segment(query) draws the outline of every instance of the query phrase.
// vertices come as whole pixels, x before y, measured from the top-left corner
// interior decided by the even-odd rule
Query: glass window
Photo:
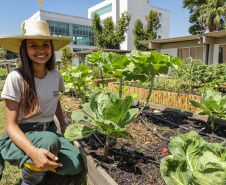
[[[71,44],[80,45],[89,45],[94,46],[94,35],[93,30],[91,26],[82,25],[72,24],[71,28],[70,26],[69,28],[69,23],[59,22],[55,21],[51,21],[47,20],[47,22],[49,25],[51,35],[56,36],[63,36],[70,37],[69,32],[73,34],[72,36],[73,40],[71,43]],[[70,30],[71,29],[73,30]]]
[[[113,3],[109,4],[103,7],[92,12],[91,13],[91,18],[93,18],[94,14],[94,13],[98,13],[100,16],[110,12],[112,12],[112,4]]]
[[[81,51],[81,48],[73,48],[73,52],[77,52]]]
[[[162,13],[159,13],[159,17],[162,17]]]
[[[161,35],[158,35],[158,39],[161,39]]]

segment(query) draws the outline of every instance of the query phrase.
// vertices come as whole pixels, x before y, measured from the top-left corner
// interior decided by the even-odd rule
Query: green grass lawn
[[[4,80],[6,78],[7,74],[7,70],[4,68],[0,68],[0,80]]]
[[[0,183],[2,185],[17,185],[21,184],[21,179],[20,181],[21,175],[21,170],[16,166],[9,165],[9,163],[7,162],[5,162],[5,168],[3,173],[3,177]],[[0,118],[0,138],[1,138],[5,131],[6,114],[5,113],[5,102],[0,99],[0,113],[1,111]],[[1,95],[1,90],[0,93]]]

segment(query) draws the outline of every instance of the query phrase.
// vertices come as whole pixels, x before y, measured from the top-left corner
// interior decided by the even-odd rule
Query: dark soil
[[[168,139],[175,134],[184,134],[190,132],[183,129],[158,120],[150,117],[144,113],[141,117],[148,125],[144,124],[139,118],[135,119],[131,124],[127,125],[126,130],[130,132],[133,138],[131,143],[121,138],[112,141],[110,154],[107,162],[103,162],[104,148],[100,142],[99,143],[93,134],[91,137],[84,139],[78,141],[95,160],[98,164],[102,166],[113,179],[120,185],[141,185],[145,184],[164,185],[165,183],[161,176],[160,169],[160,165],[154,164],[149,160],[159,162],[163,158],[170,154],[170,152],[164,153],[163,148],[168,148],[169,142],[158,137],[154,133],[150,131],[149,126],[158,133]],[[185,118],[173,112],[163,112],[161,117],[189,128],[217,135],[225,138],[226,134],[226,128],[220,126],[216,124],[216,128],[213,133],[208,123],[202,121]],[[81,106],[82,102],[75,98],[67,95],[62,95],[61,103],[63,108],[66,121],[69,124],[75,123],[70,119],[71,111],[83,111]],[[212,143],[215,142],[222,142],[222,140],[207,136],[201,136],[207,141]],[[100,134],[96,136],[104,143],[106,138]],[[153,114],[153,110],[146,110],[149,114]],[[87,123],[81,121],[80,123],[89,126]],[[124,154],[120,156],[118,153]]]

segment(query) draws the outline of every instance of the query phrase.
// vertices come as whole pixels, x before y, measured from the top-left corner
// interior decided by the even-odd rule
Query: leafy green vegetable
[[[130,109],[133,99],[130,95],[124,98],[126,99],[121,99],[113,92],[109,92],[105,94],[100,92],[98,93],[94,93],[90,95],[90,99],[89,103],[84,103],[83,108],[86,113],[78,112],[73,111],[71,116],[72,120],[78,121],[83,120],[93,125],[94,129],[91,129],[83,125],[79,124],[73,124],[68,126],[65,132],[65,137],[71,140],[79,139],[87,137],[93,133],[97,132],[101,132],[102,134],[106,135],[105,156],[106,157],[108,153],[109,145],[110,138],[115,138],[122,137],[128,141],[132,141],[131,135],[125,130],[125,126],[133,121],[135,116],[138,112],[137,108]]]
[[[169,149],[172,154],[161,160],[160,169],[162,176],[165,181],[167,185],[224,185],[226,182],[226,142],[219,143],[215,143],[211,144],[204,140],[196,132],[192,131],[187,134],[183,135],[178,134],[171,137],[170,140]]]
[[[208,115],[211,119],[211,126],[213,130],[215,126],[214,124],[216,118],[219,118],[226,119],[226,95],[222,97],[221,93],[216,91],[210,90],[206,90],[208,91],[204,91],[202,95],[203,99],[203,104],[202,104],[195,100],[189,100],[189,101],[192,105],[201,109],[202,109],[202,111],[198,111],[197,114],[202,115]]]
[[[150,53],[146,52],[142,52],[135,50],[131,52],[130,59],[131,60],[135,67],[133,69],[131,64],[131,67],[130,65],[133,74],[139,76],[140,79],[146,80],[148,79],[151,83],[150,90],[148,95],[146,99],[146,102],[144,106],[140,111],[137,116],[141,113],[146,106],[150,98],[152,91],[154,83],[154,80],[157,75],[164,74],[168,74],[168,71],[170,67],[172,67],[176,68],[180,62],[181,60],[182,59],[175,57],[174,59],[172,56],[168,56],[161,54],[160,54],[155,51],[151,51]]]
[[[63,79],[65,83],[65,92],[70,92],[73,87],[75,90],[80,96],[84,104],[86,97],[86,92],[88,89],[88,84],[89,86],[92,82],[91,83],[92,76],[90,76],[91,71],[90,68],[84,65],[80,65],[76,66],[73,66],[69,68],[67,68],[67,72],[64,72],[62,75]]]

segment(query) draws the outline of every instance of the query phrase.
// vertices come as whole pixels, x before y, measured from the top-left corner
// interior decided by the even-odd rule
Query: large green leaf
[[[194,100],[190,99],[189,102],[194,106],[202,109],[207,111],[208,109],[196,100]]]
[[[161,164],[160,169],[162,175],[167,185],[170,184],[176,185],[178,184],[187,185],[192,184],[203,185],[201,184],[209,185],[213,185],[217,184],[221,185],[225,184],[226,180],[226,163],[225,158],[226,155],[225,142],[221,143],[217,143],[211,144],[202,139],[196,132],[192,131],[187,134],[183,135],[175,135],[170,138],[171,141],[169,145],[169,149],[173,156],[169,156],[161,160]]]
[[[92,118],[91,118],[87,115],[81,112],[79,112],[73,111],[71,115],[72,120],[77,121],[83,120],[91,124],[91,125],[98,126]]]
[[[175,155],[170,155],[163,159],[161,159],[160,171],[161,171],[162,176],[165,181],[167,185],[190,185],[193,178],[192,175],[191,171],[187,169],[187,163],[185,159],[179,155]]]
[[[89,136],[93,133],[97,132],[97,130],[95,130],[81,124],[74,124],[70,125],[66,128],[64,136],[71,141],[78,139],[80,139],[85,138]]]
[[[169,56],[171,57],[161,54],[160,54],[155,51],[151,51],[151,53],[136,51],[132,51],[130,56],[131,58],[131,60],[134,64],[140,71],[141,74],[145,74],[147,78],[151,79],[150,78],[151,75],[153,77],[159,74],[167,74],[170,66],[173,66],[172,62],[173,63],[174,61],[174,65],[175,67],[177,65],[173,58],[173,57]]]
[[[206,90],[208,91],[204,91],[202,95],[203,99],[203,104],[198,103],[196,100],[189,100],[192,105],[199,108],[203,109],[203,111],[196,112],[198,113],[196,114],[203,115],[207,115],[211,117],[211,119],[220,118],[226,119],[226,96],[224,96],[222,97],[221,93],[216,91],[210,90]]]
[[[126,115],[130,108],[132,104],[133,98],[130,96],[128,96],[124,99],[117,99],[113,105],[107,109],[105,115],[105,119],[112,121],[118,125],[121,125],[122,123],[122,122],[126,116]]]
[[[206,151],[200,159],[200,163],[202,167],[202,170],[193,172],[193,175],[195,178],[198,183],[199,181],[199,184],[216,185],[222,185],[226,183],[226,161],[221,159],[221,158],[213,154],[212,152]]]
[[[121,137],[125,139],[130,142],[133,140],[133,139],[130,133],[126,131],[124,129],[122,130],[118,130],[114,132],[111,133],[110,137],[114,138],[118,138]]]

